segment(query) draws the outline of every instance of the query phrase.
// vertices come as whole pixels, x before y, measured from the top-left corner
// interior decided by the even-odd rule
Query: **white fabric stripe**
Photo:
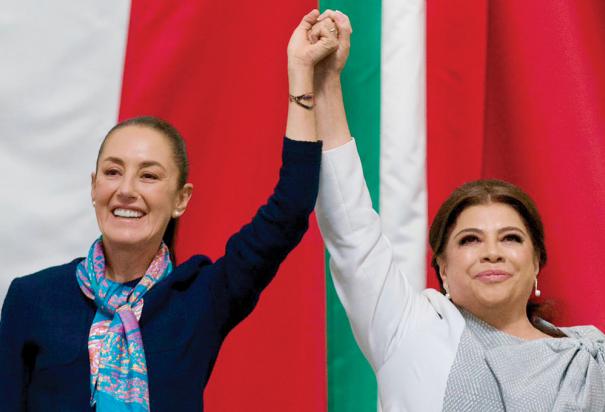
[[[0,276],[0,304],[12,279],[51,265],[59,264],[85,254],[98,232],[90,197],[90,182],[99,143],[104,134],[117,120],[129,16],[130,2],[119,0],[94,0],[41,2],[33,0],[5,0],[0,11],[0,49],[3,53],[0,68],[0,174],[2,193],[0,200],[0,261],[2,265]]]
[[[426,282],[427,193],[426,186],[426,149],[425,34],[425,0],[382,0],[381,108],[380,211],[383,224],[383,231],[393,244],[396,260],[408,278],[410,284],[418,290],[424,289]]]

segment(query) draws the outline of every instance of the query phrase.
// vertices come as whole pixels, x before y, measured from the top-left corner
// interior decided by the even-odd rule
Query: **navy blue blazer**
[[[205,256],[196,255],[174,269],[173,273],[146,294],[140,325],[147,361],[151,411],[203,411],[203,394],[221,345],[228,332],[252,311],[263,289],[273,277],[284,258],[299,242],[308,226],[308,218],[313,209],[318,189],[321,143],[297,142],[285,138],[279,181],[267,204],[260,208],[252,221],[229,239],[224,256],[213,263]],[[75,269],[81,259],[13,280],[5,300],[0,321],[0,410],[4,412],[19,411],[45,411],[78,412],[90,410],[90,376],[87,343],[89,330],[96,310],[94,303],[83,295],[76,280]]]

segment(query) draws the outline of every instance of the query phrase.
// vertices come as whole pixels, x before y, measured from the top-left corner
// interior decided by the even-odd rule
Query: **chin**
[[[493,287],[483,289],[476,294],[476,299],[480,302],[482,306],[494,308],[496,307],[505,305],[510,302],[511,298],[511,291],[506,287],[495,287],[491,286]]]
[[[139,234],[127,231],[122,233],[103,233],[103,241],[106,243],[110,243],[114,246],[131,249],[132,248],[141,247],[149,242],[149,238],[144,237]]]

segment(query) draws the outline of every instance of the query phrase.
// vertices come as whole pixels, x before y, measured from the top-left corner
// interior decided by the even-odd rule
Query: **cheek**
[[[96,204],[104,204],[108,202],[113,192],[113,190],[110,183],[98,180],[93,191],[93,196]]]
[[[510,260],[516,265],[519,270],[524,271],[532,272],[533,273],[536,269],[536,264],[537,260],[534,252],[532,248],[524,247],[520,248],[517,248],[510,250]]]
[[[447,282],[451,292],[459,297],[469,291],[468,286],[471,281],[473,268],[477,260],[477,252],[471,247],[456,247],[447,249],[447,254],[444,261],[447,278]]]
[[[165,188],[161,190],[151,190],[145,195],[148,201],[150,206],[163,217],[169,220],[176,203],[176,197],[173,191]]]
[[[468,247],[466,248],[452,248],[448,253],[446,261],[445,259],[446,266],[449,270],[449,272],[455,272],[464,271],[470,267],[476,260],[476,254],[473,249]]]

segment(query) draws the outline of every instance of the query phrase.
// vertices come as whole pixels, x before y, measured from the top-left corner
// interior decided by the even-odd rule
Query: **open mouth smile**
[[[131,219],[138,219],[144,216],[146,214],[141,211],[133,209],[119,208],[117,208],[112,211],[112,213],[115,217]]]

